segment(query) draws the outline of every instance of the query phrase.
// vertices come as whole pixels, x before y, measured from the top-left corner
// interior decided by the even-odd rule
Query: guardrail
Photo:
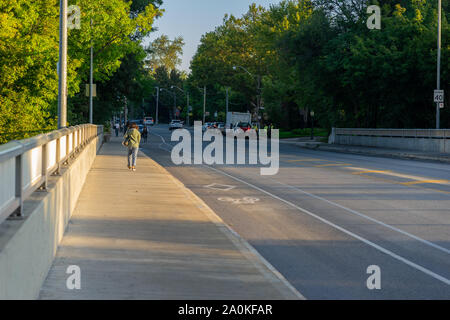
[[[103,133],[103,126],[98,126],[87,124],[58,130],[20,141],[13,141],[0,146],[0,224],[6,219],[13,215],[18,217],[22,217],[23,201],[38,189],[46,190],[47,186],[48,177],[53,174],[59,174],[61,166],[83,149],[85,145],[89,144],[92,140]]]
[[[417,138],[422,138],[445,139],[450,138],[450,129],[443,129],[439,130],[433,129],[359,129],[339,128],[335,128],[335,135],[356,136],[385,137]]]

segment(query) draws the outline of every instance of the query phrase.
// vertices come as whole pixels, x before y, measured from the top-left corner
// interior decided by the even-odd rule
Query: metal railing
[[[38,189],[46,190],[47,186],[48,177],[53,174],[59,174],[63,164],[68,162],[69,158],[74,158],[81,150],[95,138],[103,133],[103,126],[98,126],[87,124],[58,130],[27,139],[18,141],[13,141],[0,146],[0,224],[6,219],[11,216],[22,217],[23,203],[25,199]]]
[[[382,137],[389,137],[412,138],[420,138],[443,139],[450,139],[450,129],[443,129],[439,130],[433,129],[359,129],[339,128],[335,128],[335,134],[338,136],[359,136]]]

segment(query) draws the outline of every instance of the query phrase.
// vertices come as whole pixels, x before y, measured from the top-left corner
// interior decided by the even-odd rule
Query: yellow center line
[[[383,174],[383,173],[387,174],[392,172],[391,171],[387,171],[375,170],[369,170],[365,171],[362,171],[353,173],[351,174],[358,175],[372,173],[379,173]]]
[[[315,159],[303,159],[299,160],[289,160],[288,162],[294,163],[297,162],[311,162],[315,161],[326,162],[329,160]]]
[[[403,183],[400,184],[407,186],[423,184],[446,184],[450,182],[446,180],[422,180],[420,181],[414,181]]]
[[[318,168],[323,167],[329,167],[344,166],[351,166],[352,164],[339,163],[337,164],[327,164],[314,166]]]

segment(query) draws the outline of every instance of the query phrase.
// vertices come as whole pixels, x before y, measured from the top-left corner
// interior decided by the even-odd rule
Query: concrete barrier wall
[[[74,209],[88,173],[103,142],[103,135],[100,135],[82,150],[69,166],[62,169],[60,176],[53,176],[49,178],[48,190],[44,192],[37,191],[25,201],[23,210],[24,218],[20,220],[7,220],[0,225],[0,300],[9,299],[36,299],[53,261],[57,249]]]
[[[399,129],[396,131],[392,130],[392,136],[383,136],[388,129],[383,129],[379,130],[373,129],[366,129],[366,131],[359,129],[344,129],[334,128],[328,143],[335,144],[376,147],[398,149],[414,151],[419,151],[437,153],[450,153],[450,130],[445,130],[437,131],[429,130],[431,133],[436,132],[440,133],[434,136],[426,137],[418,135],[417,132],[424,130],[403,130],[406,132],[405,136],[401,136],[402,134]],[[380,137],[376,135],[380,133]]]

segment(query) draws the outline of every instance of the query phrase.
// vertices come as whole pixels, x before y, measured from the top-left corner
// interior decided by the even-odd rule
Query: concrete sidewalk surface
[[[331,144],[314,141],[306,141],[294,138],[295,139],[285,139],[280,141],[281,143],[294,145],[302,148],[325,151],[343,153],[364,155],[385,157],[405,159],[416,160],[437,161],[439,162],[450,163],[450,154],[446,153],[436,153],[408,150],[385,148],[350,145]]]
[[[264,300],[305,299],[281,275],[244,240],[231,230],[208,206],[152,159],[140,152],[136,172],[129,171],[126,162],[126,150],[120,143],[121,139],[114,138],[103,146],[88,176],[72,218],[40,294],[40,299],[133,300],[247,300],[260,299]],[[67,282],[72,283],[76,274],[67,272],[70,265],[79,267],[81,289],[68,289]]]

